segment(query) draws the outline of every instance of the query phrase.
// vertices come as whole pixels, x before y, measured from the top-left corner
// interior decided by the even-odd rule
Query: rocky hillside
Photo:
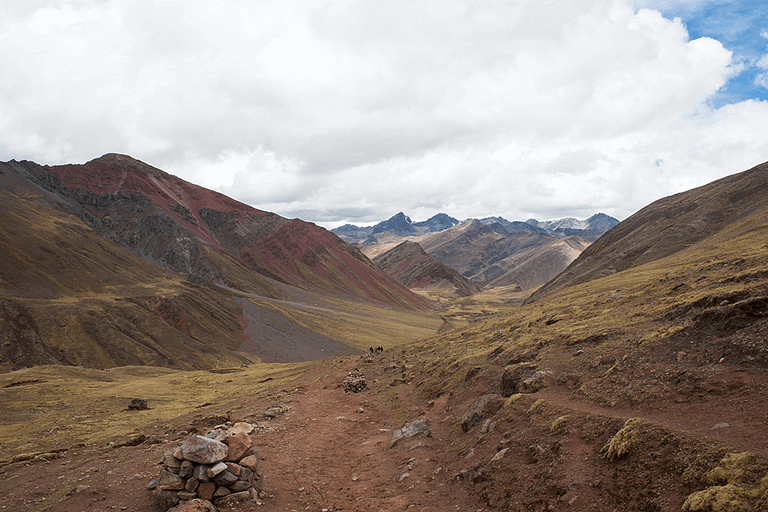
[[[402,284],[412,290],[438,291],[444,294],[464,297],[482,291],[480,286],[434,258],[426,254],[416,242],[405,241],[393,248],[377,256],[373,260],[381,269],[393,277]]]
[[[361,334],[357,324],[372,324],[365,318],[350,322],[348,310],[385,319],[388,313],[372,313],[380,308],[412,314],[414,336],[420,337],[431,329],[428,303],[387,275],[364,255],[321,227],[256,210],[222,195],[184,181],[122,154],[105,156],[85,164],[48,167],[29,162],[0,162],[0,189],[3,207],[0,291],[4,306],[2,311],[3,371],[38,364],[68,364],[101,367],[147,364],[180,368],[208,368],[243,364],[255,356],[266,361],[299,361],[353,353],[370,337],[386,345],[391,337],[412,336],[403,330],[398,334],[385,320]],[[325,308],[322,322],[317,320],[318,308]]]
[[[240,306],[230,294],[217,287],[195,285],[177,274],[148,263],[106,239],[74,217],[0,190],[0,245],[2,252],[0,265],[0,372],[38,365],[77,365],[100,368],[121,365],[151,365],[187,369],[220,365],[239,366],[249,359],[239,352],[246,323]]]
[[[524,290],[532,290],[548,281],[568,266],[588,244],[579,237],[558,238],[535,228],[511,231],[501,223],[487,223],[476,220],[470,220],[450,229],[420,238],[420,243],[426,252],[485,288],[514,285],[520,286]]]

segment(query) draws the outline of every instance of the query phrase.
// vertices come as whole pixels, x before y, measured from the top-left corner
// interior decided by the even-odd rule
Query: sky
[[[622,220],[652,201],[751,168],[768,159],[768,4],[762,0],[469,0],[433,1],[277,0],[3,0],[0,4],[0,160],[30,160],[43,164],[83,163],[107,153],[124,153],[189,181],[224,193],[257,208],[331,227],[347,223],[369,226],[401,211],[417,222],[442,212],[459,219],[501,216],[509,220],[585,218],[600,211]]]

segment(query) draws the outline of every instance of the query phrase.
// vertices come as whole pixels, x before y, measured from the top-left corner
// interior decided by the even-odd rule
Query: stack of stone
[[[166,510],[182,501],[200,499],[211,501],[215,505],[232,504],[250,499],[258,500],[258,493],[261,488],[261,477],[258,472],[258,459],[255,453],[250,435],[253,430],[252,425],[245,423],[237,423],[230,427],[218,426],[204,436],[193,435],[186,439],[182,445],[164,455],[160,475],[149,485],[147,489],[157,489],[157,502],[162,510]]]
[[[342,383],[342,386],[345,392],[349,392],[358,393],[364,391],[368,387],[366,378],[363,372],[360,368],[353,368],[344,379]]]

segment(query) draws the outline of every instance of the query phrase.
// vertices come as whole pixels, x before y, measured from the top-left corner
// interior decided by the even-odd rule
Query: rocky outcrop
[[[462,417],[461,422],[462,431],[467,432],[487,418],[493,416],[502,407],[505,402],[505,398],[498,394],[486,394],[479,397],[468,409]]]

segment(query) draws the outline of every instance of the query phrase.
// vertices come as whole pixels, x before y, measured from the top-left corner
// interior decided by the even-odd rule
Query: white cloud
[[[628,4],[622,0],[524,1],[491,3],[410,1],[385,2],[200,0],[149,2],[136,0],[16,1],[0,7],[0,159],[29,158],[43,163],[82,162],[111,151],[127,153],[174,174],[277,213],[320,221],[375,221],[403,210],[416,220],[443,211],[457,217],[503,215],[508,218],[586,216],[601,210],[622,218],[655,199],[748,167],[767,159],[768,143],[757,136],[768,119],[768,107],[762,102],[745,102],[712,110],[705,103],[737,69],[730,52],[714,39],[690,40],[683,24],[644,7],[661,7],[661,3]]]

